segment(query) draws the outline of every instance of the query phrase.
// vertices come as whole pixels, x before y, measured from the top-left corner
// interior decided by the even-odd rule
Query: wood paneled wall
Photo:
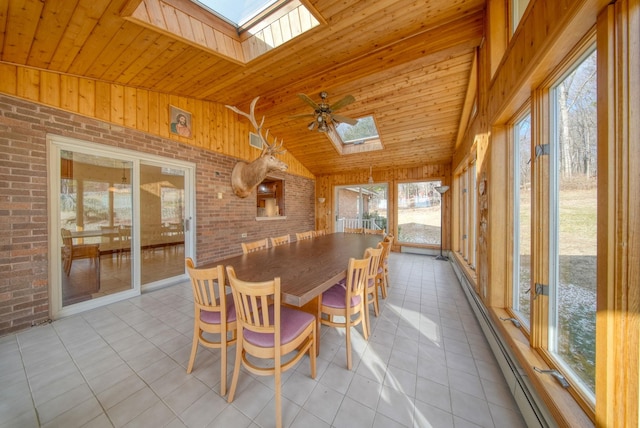
[[[640,55],[640,0],[619,0],[606,8],[598,18],[598,195],[598,238],[596,352],[596,425],[604,427],[628,427],[640,425],[640,205],[640,138]],[[605,39],[602,34],[611,35]]]
[[[0,63],[0,92],[71,112],[116,124],[222,154],[245,160],[254,160],[261,152],[249,145],[249,132],[253,130],[247,120],[242,118],[221,104],[165,94],[83,78],[4,63]],[[192,114],[192,138],[181,137],[170,133],[169,105],[185,110]],[[307,178],[315,178],[300,162],[287,152],[279,157],[290,166],[287,172]]]
[[[447,164],[434,164],[411,168],[399,168],[391,170],[379,170],[373,169],[372,174],[375,183],[388,183],[388,232],[394,233],[397,229],[396,204],[396,188],[398,183],[425,180],[441,180],[444,185],[451,185],[451,166]],[[345,185],[368,185],[369,170],[360,170],[349,174],[316,176],[316,198],[325,198],[325,202],[321,203],[316,202],[316,229],[325,229],[330,232],[334,232],[335,220],[335,213],[333,212],[335,187]],[[451,192],[446,192],[444,199],[443,249],[450,249],[450,210],[451,204],[450,198]],[[398,246],[394,245],[396,251]]]
[[[558,64],[558,59],[566,56],[594,24],[596,15],[609,1],[601,0],[554,1],[532,1],[511,40],[493,79],[490,88],[491,97],[486,100],[487,104],[488,117],[493,123],[507,121],[530,96],[531,88],[539,85]],[[489,63],[485,63],[480,67],[489,67]],[[572,31],[565,31],[570,24]]]

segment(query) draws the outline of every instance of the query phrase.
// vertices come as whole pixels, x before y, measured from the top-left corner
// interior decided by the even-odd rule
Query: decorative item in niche
[[[261,155],[256,159],[250,163],[239,161],[232,170],[231,183],[233,191],[238,197],[245,198],[263,181],[269,172],[274,171],[287,171],[288,165],[274,156],[278,154],[282,154],[286,152],[282,147],[283,142],[278,143],[276,138],[271,145],[268,141],[268,129],[263,136],[262,129],[264,122],[264,115],[259,125],[255,118],[255,106],[259,98],[257,97],[251,102],[249,114],[243,112],[234,106],[225,105],[226,107],[248,119],[255,129],[257,134],[263,143],[263,149]]]
[[[285,209],[284,205],[285,201],[284,194],[284,180],[276,178],[268,177],[257,186],[257,217],[281,217],[285,215]]]
[[[184,137],[191,138],[192,134],[191,128],[192,124],[192,118],[191,113],[185,111],[177,107],[170,105],[170,132]]]

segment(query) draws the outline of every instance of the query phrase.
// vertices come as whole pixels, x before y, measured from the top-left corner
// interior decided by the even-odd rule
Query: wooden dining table
[[[246,281],[257,282],[271,280],[279,276],[281,280],[281,293],[283,303],[300,308],[315,315],[319,333],[321,314],[321,297],[324,292],[346,276],[349,258],[362,258],[366,249],[370,247],[375,248],[382,239],[382,235],[334,233],[305,240],[298,241],[221,260],[202,266],[209,267],[221,264],[233,267],[238,278]]]

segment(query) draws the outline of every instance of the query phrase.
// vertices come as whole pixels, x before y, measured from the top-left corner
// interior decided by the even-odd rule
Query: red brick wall
[[[283,221],[256,221],[256,195],[241,199],[233,195],[230,185],[230,175],[236,159],[133,130],[0,94],[0,336],[45,321],[49,318],[49,288],[57,286],[56,280],[48,277],[48,232],[46,135],[50,133],[196,163],[196,245],[197,263],[213,261],[241,252],[240,242],[314,229],[314,202],[315,182],[302,177],[285,174],[285,203],[287,219]],[[217,199],[217,192],[223,192],[223,199]],[[241,233],[247,233],[247,238],[241,238]]]
[[[345,218],[352,219],[357,218],[358,214],[358,202],[359,194],[350,190],[343,189],[338,192],[338,202],[340,210],[339,214],[341,218]]]

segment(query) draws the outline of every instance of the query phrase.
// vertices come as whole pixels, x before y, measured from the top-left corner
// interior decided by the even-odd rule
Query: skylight
[[[359,118],[357,124],[353,126],[346,123],[341,123],[336,126],[336,130],[340,136],[344,144],[361,144],[370,139],[377,138],[378,136],[378,132],[372,116],[364,116],[366,117]]]
[[[326,134],[329,139],[333,144],[339,154],[344,155],[380,150],[384,149],[383,148],[373,116],[365,116],[358,119],[357,125],[352,126],[345,123],[340,123],[335,126],[331,123]]]
[[[223,57],[240,64],[245,64],[320,25],[317,17],[299,0],[169,0],[152,13],[147,10],[146,2],[142,1],[125,19],[175,38],[196,47]],[[181,20],[185,14],[193,23],[187,25]]]
[[[192,0],[193,2],[198,3],[222,18],[228,21],[237,27],[240,27],[259,15],[272,5],[278,2],[278,0]]]

